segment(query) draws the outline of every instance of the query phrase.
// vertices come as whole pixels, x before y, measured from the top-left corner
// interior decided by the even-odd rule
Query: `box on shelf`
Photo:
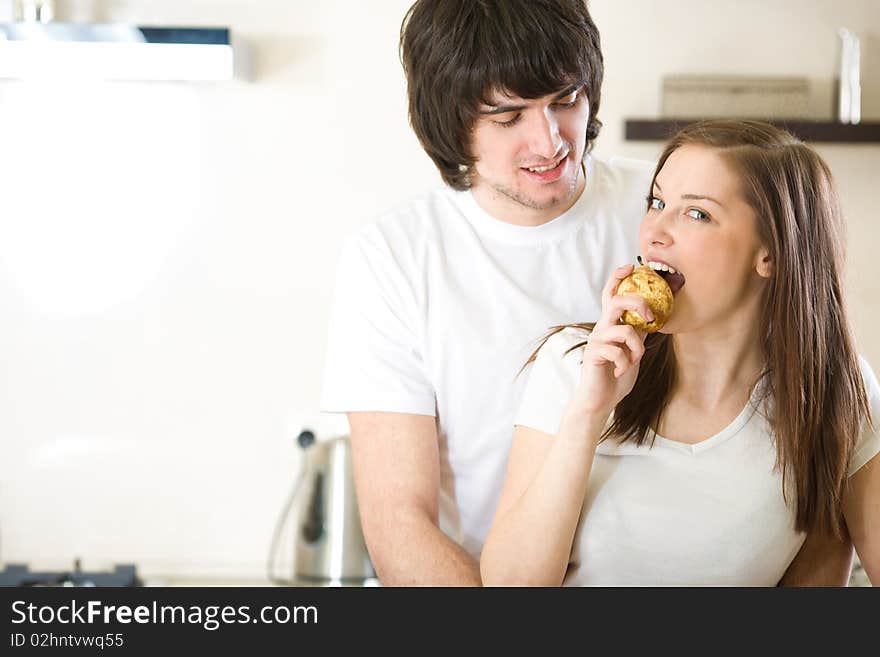
[[[664,77],[662,92],[662,115],[667,118],[704,118],[803,119],[808,118],[809,95],[809,84],[807,78],[774,77],[709,76],[680,75]]]

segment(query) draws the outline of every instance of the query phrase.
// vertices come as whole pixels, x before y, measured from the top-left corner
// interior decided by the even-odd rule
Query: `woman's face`
[[[740,192],[739,179],[714,148],[687,144],[672,153],[657,176],[640,230],[640,245],[643,261],[664,263],[682,274],[684,285],[676,291],[672,316],[663,329],[663,333],[682,333],[709,327],[727,327],[731,321],[754,321],[763,284],[772,272],[767,252],[758,237],[755,214]]]

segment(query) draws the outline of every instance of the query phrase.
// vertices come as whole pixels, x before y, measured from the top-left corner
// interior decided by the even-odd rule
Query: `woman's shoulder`
[[[858,355],[858,362],[867,394],[869,398],[880,397],[880,385],[877,380],[876,376],[870,364],[864,356]]]
[[[567,327],[550,335],[540,348],[528,374],[528,379],[514,423],[542,431],[553,436],[558,432],[560,421],[572,392],[577,384],[583,349],[577,346],[584,343],[589,331],[575,327]]]
[[[564,357],[576,347],[584,345],[590,336],[590,331],[586,328],[578,326],[566,326],[566,327],[550,336],[541,348],[541,351],[559,357]],[[573,351],[579,351],[577,348]]]
[[[538,353],[538,358],[559,360],[564,359],[573,359],[580,360],[580,354],[590,334],[589,328],[575,326],[566,326],[565,328],[552,334],[541,347]]]
[[[863,356],[858,356],[858,362],[864,385],[871,417],[864,419],[861,432],[856,441],[848,469],[848,475],[852,475],[880,451],[880,387],[875,374],[869,363]]]

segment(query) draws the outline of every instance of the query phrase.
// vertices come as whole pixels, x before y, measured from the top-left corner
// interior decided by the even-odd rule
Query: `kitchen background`
[[[261,579],[274,526],[298,469],[296,437],[302,425],[317,422],[325,328],[335,266],[343,239],[378,213],[441,183],[409,129],[397,45],[399,24],[411,0],[143,0],[57,0],[57,18],[163,26],[227,26],[249,46],[251,79],[217,83],[80,82],[0,82],[0,564],[27,563],[34,569],[69,568],[77,556],[88,570],[134,562],[143,576]],[[591,0],[591,10],[601,31],[606,61],[598,154],[653,159],[661,144],[624,140],[625,119],[659,116],[662,76],[688,73],[799,76],[810,80],[809,116],[832,119],[841,26],[862,38],[862,120],[880,121],[880,9],[876,0],[625,0]],[[877,198],[880,144],[816,144],[837,176],[849,229],[850,297],[861,352],[880,371],[880,279],[874,245],[880,243]]]

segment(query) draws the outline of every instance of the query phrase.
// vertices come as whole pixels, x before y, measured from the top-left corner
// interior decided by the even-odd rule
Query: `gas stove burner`
[[[138,587],[143,585],[136,573],[136,567],[130,564],[116,565],[112,572],[90,572],[81,570],[79,560],[76,560],[73,571],[53,571],[31,572],[26,564],[10,564],[4,570],[0,571],[0,586],[7,587]]]

